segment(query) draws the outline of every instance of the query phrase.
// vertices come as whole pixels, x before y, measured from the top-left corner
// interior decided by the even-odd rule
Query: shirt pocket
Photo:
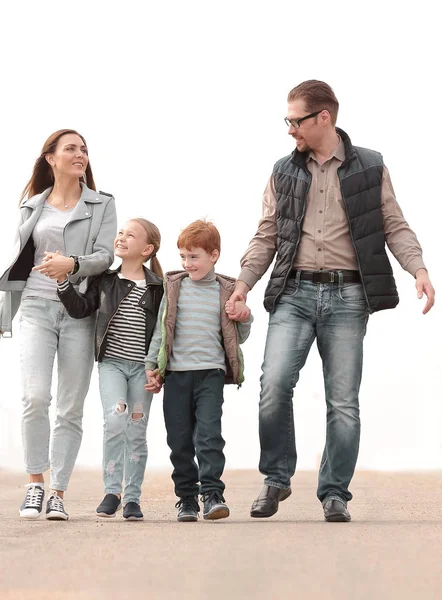
[[[346,221],[347,219],[342,198],[341,190],[339,186],[332,185],[327,189],[326,196],[326,209],[327,221],[337,223],[341,223]]]

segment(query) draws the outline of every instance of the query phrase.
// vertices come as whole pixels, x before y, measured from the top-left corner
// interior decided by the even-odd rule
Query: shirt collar
[[[333,151],[328,160],[335,158],[342,162],[345,160],[345,148],[344,143],[341,137],[338,135],[339,139],[339,143],[338,144]],[[313,160],[317,162],[317,160],[313,151],[312,150],[308,153],[307,162],[310,160]]]

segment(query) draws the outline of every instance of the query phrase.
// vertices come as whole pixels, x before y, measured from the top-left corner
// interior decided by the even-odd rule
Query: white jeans
[[[95,320],[93,316],[77,320],[70,317],[61,302],[35,297],[26,297],[21,304],[20,333],[20,346],[24,409],[22,424],[22,433],[26,471],[31,474],[39,474],[51,468],[50,487],[59,490],[66,490],[75,463],[82,439],[82,421],[84,401],[88,390],[94,361],[93,340]],[[51,388],[54,359],[57,353],[58,380],[56,414],[56,419],[52,434],[51,456],[49,461],[49,444],[50,436],[49,407],[52,399]]]

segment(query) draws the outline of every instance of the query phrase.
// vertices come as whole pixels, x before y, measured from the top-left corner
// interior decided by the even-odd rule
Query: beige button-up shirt
[[[358,270],[358,265],[350,234],[349,226],[342,198],[337,170],[345,158],[344,144],[341,139],[330,158],[321,165],[311,151],[308,157],[307,166],[312,176],[312,182],[306,200],[306,207],[298,249],[293,266],[298,269],[311,271],[326,270]],[[388,169],[384,166],[381,190],[381,206],[384,223],[384,232],[388,247],[403,268],[414,276],[417,270],[425,267],[422,257],[422,250],[416,237],[406,221],[395,197]],[[259,223],[257,232],[241,260],[241,272],[238,278],[252,288],[268,269],[276,253],[277,233],[276,218],[277,208],[276,195],[273,177],[270,177],[263,196],[263,215]]]

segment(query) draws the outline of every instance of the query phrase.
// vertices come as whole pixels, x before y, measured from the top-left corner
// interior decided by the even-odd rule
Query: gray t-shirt
[[[65,255],[65,247],[63,235],[64,229],[66,225],[71,219],[74,208],[64,211],[60,210],[45,202],[40,216],[34,228],[32,235],[35,247],[34,262],[35,266],[41,264],[45,256],[44,252],[48,251],[55,252],[57,249],[61,254]],[[59,300],[57,293],[57,283],[55,279],[51,279],[37,271],[31,271],[24,289],[22,298],[34,296],[51,300]]]

